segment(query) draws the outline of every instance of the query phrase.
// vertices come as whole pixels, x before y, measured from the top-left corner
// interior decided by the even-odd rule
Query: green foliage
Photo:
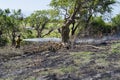
[[[76,0],[72,1],[74,0],[52,0],[50,4],[50,6],[57,8],[61,8],[65,9],[67,7],[73,7],[74,3]]]
[[[36,11],[29,16],[28,19],[30,26],[34,27],[37,32],[37,37],[44,37],[44,36],[46,33],[46,31],[50,31],[52,29],[56,29],[58,26],[59,21],[60,23],[61,17],[59,15],[59,11],[57,10],[50,9],[48,10],[40,10]]]
[[[91,25],[93,27],[91,27],[93,31],[93,34],[101,32],[103,34],[107,34],[113,32],[111,30],[114,28],[111,23],[105,23],[105,21],[101,18],[103,17],[95,17],[95,19],[94,17],[91,23]]]
[[[35,38],[36,36],[35,31],[33,30],[24,30],[26,31],[22,32],[22,37],[26,39],[27,38]]]
[[[98,31],[99,29],[99,32],[103,32],[105,26],[105,22],[103,21],[102,17],[95,17],[92,21],[91,26],[92,24],[93,33],[98,33]]]
[[[40,10],[36,11],[29,16],[29,22],[31,27],[34,27],[37,32],[37,37],[42,37],[42,33],[46,26],[49,21],[49,15],[47,10]]]
[[[1,8],[0,13],[0,29],[2,32],[2,36],[8,38],[10,40],[12,40],[10,42],[14,43],[12,41],[15,41],[14,39],[16,38],[14,37],[16,32],[19,32],[20,30],[20,26],[22,18],[22,16],[21,9],[15,10],[11,10],[8,8],[9,9],[7,9],[2,10]]]
[[[41,24],[42,24],[46,21],[48,20],[48,15],[46,10],[38,10],[40,11],[36,11],[29,16],[29,20],[30,26],[32,26],[36,28],[36,26],[41,26]]]
[[[114,28],[111,23],[105,23],[103,33],[111,33],[112,31],[113,29],[114,31]]]
[[[55,23],[59,21],[60,20],[61,20],[60,12],[58,10],[50,9],[48,10],[47,10],[49,15],[51,16],[49,16],[50,22],[51,22]]]
[[[112,17],[112,22],[113,28],[117,31],[115,32],[120,33],[119,30],[120,32],[120,14],[116,15],[113,19]]]
[[[120,14],[116,15],[113,19],[112,17],[112,22],[113,26],[120,27]]]
[[[53,37],[60,38],[61,37],[60,33],[59,33],[56,31],[55,31],[51,33],[50,34],[45,36],[46,37]]]
[[[3,46],[5,46],[7,44],[8,40],[7,38],[1,37],[0,38],[0,47]]]
[[[98,27],[104,26],[105,24],[105,23],[102,18],[101,16],[99,17],[95,17],[93,20],[92,25]]]

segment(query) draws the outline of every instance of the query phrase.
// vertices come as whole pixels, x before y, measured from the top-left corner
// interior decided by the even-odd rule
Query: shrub
[[[6,38],[0,37],[0,47],[3,46],[4,46],[8,43],[8,39]]]

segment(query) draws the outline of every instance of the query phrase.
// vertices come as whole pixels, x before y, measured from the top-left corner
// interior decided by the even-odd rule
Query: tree
[[[20,24],[23,16],[22,17],[21,9],[15,10],[10,10],[9,8],[7,9],[3,9],[5,10],[0,9],[0,37],[1,39],[1,35],[6,39],[7,39],[7,38],[11,40],[13,46],[14,44],[15,46],[15,41],[16,33],[19,29]],[[6,41],[8,40],[4,40]]]
[[[41,36],[43,29],[45,29],[46,24],[47,24],[49,20],[48,16],[49,18],[48,14],[46,10],[38,10],[40,11],[36,11],[30,15],[30,20],[29,18],[30,22],[29,20],[31,26],[34,27],[37,32],[37,37],[42,37],[42,34]]]
[[[54,10],[48,9],[50,10],[40,10],[36,11],[29,16],[29,20],[30,26],[34,27],[37,32],[37,37],[43,37],[48,34],[50,34],[53,30],[53,28],[52,28],[47,32],[49,33],[43,34],[43,29],[44,31],[47,27],[46,28],[47,24],[51,23],[49,24],[53,24],[57,22],[59,22],[57,21],[61,18],[58,16],[59,12]]]
[[[61,12],[64,12],[62,13],[64,16],[64,22],[62,26],[62,40],[63,42],[67,42],[69,41],[69,37],[70,29],[69,29],[71,24],[73,25],[72,30],[72,32],[73,30],[72,35],[74,31],[75,33],[76,28],[80,23],[79,19],[80,21],[81,19],[85,21],[87,23],[86,26],[87,27],[90,20],[93,15],[93,13],[96,14],[100,13],[102,14],[106,12],[106,11],[110,11],[111,7],[109,5],[113,4],[114,2],[115,4],[115,0],[52,0],[50,4],[50,5],[56,9],[57,9]],[[74,26],[76,22],[76,19],[78,23],[77,23],[75,28]]]
[[[20,23],[21,25],[21,20],[23,20],[23,15],[22,17],[21,9],[17,9],[19,10],[13,10],[13,11],[9,17],[8,21],[9,19],[8,25],[9,23],[9,30],[11,31],[12,39],[12,45],[15,45],[15,41],[16,33],[17,32],[19,31]]]
[[[7,36],[6,35],[9,33],[7,32],[9,29],[8,29],[9,23],[8,22],[9,22],[9,17],[8,17],[10,13],[10,10],[9,9],[2,10],[2,9],[0,10],[0,33],[2,34],[0,36],[3,35],[3,37],[1,37],[1,40],[4,45],[4,41],[6,41],[5,38],[7,38]],[[4,39],[3,39],[4,38]],[[2,40],[3,40],[3,41]]]

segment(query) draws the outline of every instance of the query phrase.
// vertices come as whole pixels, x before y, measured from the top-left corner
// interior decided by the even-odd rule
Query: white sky
[[[34,11],[37,10],[45,9],[49,9],[48,3],[49,4],[51,0],[0,0],[0,8],[3,9],[9,8],[10,9],[22,9],[23,14],[28,15]],[[112,13],[112,16],[116,16],[115,15],[120,13],[120,5],[116,5],[115,4],[114,9]],[[118,0],[119,1],[120,3],[120,0]]]
[[[120,5],[120,0],[117,0],[118,3],[119,1],[119,3],[113,5],[113,12],[112,13],[114,17],[116,14],[120,14]]]
[[[0,0],[0,8],[3,9],[9,8],[10,9],[21,9],[23,13],[24,14],[28,15],[29,14],[36,10],[47,9],[49,8],[48,4],[49,4],[51,0]]]

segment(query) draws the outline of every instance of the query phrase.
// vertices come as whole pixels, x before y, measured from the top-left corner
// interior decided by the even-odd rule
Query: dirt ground
[[[59,49],[55,43],[55,46],[53,47],[51,49],[51,45],[53,46],[53,44],[45,44],[41,46],[42,45],[29,45],[19,48],[21,49],[16,49],[12,47],[8,46],[3,48],[0,48],[0,80],[120,80],[120,52],[119,47],[120,49],[120,43],[113,43],[111,44],[99,45],[77,44],[72,48],[68,49],[64,48],[63,49],[61,45]]]

